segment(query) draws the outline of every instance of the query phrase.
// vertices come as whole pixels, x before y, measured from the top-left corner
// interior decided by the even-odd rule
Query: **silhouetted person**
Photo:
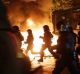
[[[17,67],[16,58],[17,48],[18,50],[16,38],[13,32],[12,33],[11,25],[9,21],[7,16],[7,12],[5,7],[3,3],[2,4],[2,0],[0,0],[0,74],[20,74],[18,73],[19,71]]]
[[[51,46],[51,42],[52,44],[51,38],[52,40],[53,36],[51,33],[48,25],[44,25],[43,28],[44,32],[44,36],[43,37],[41,36],[39,37],[43,39],[44,44],[43,44],[41,49],[40,52],[40,60],[38,61],[43,62],[43,60],[44,52],[43,52],[47,47],[50,52]]]
[[[24,38],[21,33],[18,26],[13,26],[12,28],[14,33],[15,33],[17,40],[18,48],[21,49],[22,42],[24,39]]]
[[[73,44],[74,48],[73,46],[74,54],[74,58],[76,61],[78,67],[79,65],[79,60],[78,55],[76,51],[76,44],[77,40],[76,42],[77,37],[78,37],[76,33],[73,32],[73,28],[71,27],[69,27],[69,31],[72,35],[74,39],[73,39],[71,44]],[[73,42],[73,40],[74,40],[74,41]]]
[[[59,33],[59,37],[57,43],[56,50],[57,48],[57,53],[60,54],[60,58],[58,59],[57,59],[55,67],[52,73],[53,74],[60,74],[66,66],[69,70],[71,74],[79,74],[78,71],[80,70],[77,69],[76,60],[74,58],[74,42],[75,42],[73,34],[70,32],[69,31],[68,27],[66,27],[65,23],[59,23],[61,24],[59,28],[58,26]]]
[[[34,47],[33,43],[34,39],[33,34],[31,29],[28,29],[27,31],[28,35],[25,43],[29,44],[28,45],[26,51],[27,54],[30,49],[31,53],[33,52],[33,45]]]
[[[12,29],[14,34],[15,34],[17,42],[18,50],[16,57],[17,59],[17,64],[19,71],[20,69],[20,74],[25,74],[30,72],[31,67],[31,63],[29,57],[24,55],[23,50],[21,48],[22,42],[24,39],[21,33],[20,32],[19,27],[17,26],[13,26]]]
[[[73,28],[71,27],[67,27],[69,28],[69,32],[72,34],[74,39],[74,43],[72,43],[74,47],[73,49],[75,50],[76,43],[77,41],[76,42],[77,36],[77,34],[73,32]]]

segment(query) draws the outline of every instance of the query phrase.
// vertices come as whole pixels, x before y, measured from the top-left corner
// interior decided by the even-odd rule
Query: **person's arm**
[[[43,36],[38,37],[41,38],[43,39]]]
[[[24,40],[24,38],[20,32],[18,34],[19,39],[22,41]]]
[[[27,44],[28,43],[27,40],[23,43]]]

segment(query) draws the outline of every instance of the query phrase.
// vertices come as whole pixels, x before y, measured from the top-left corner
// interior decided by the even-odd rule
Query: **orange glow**
[[[34,57],[33,53],[32,55],[30,50],[28,53],[28,54],[30,58],[30,60],[33,60]]]
[[[36,31],[33,31],[34,35],[34,45],[33,52],[39,53],[34,55],[33,53],[32,55],[30,50],[29,53],[28,53],[31,61],[32,60],[37,56],[40,56],[39,52],[40,52],[41,47],[43,43],[42,39],[39,38],[40,35],[41,37],[41,32],[43,35],[43,32]],[[22,47],[20,47],[24,49],[24,52],[26,55],[25,51],[27,47],[27,44],[24,44],[25,39],[26,41],[27,35],[26,34],[28,33],[25,32],[21,32],[24,37],[24,42],[23,40],[22,43]],[[57,43],[58,36],[54,35],[53,39],[51,40],[53,41],[52,45],[56,45]],[[45,56],[51,55],[49,51],[47,50],[49,49],[45,49],[44,52]],[[36,58],[39,59],[41,57]],[[37,33],[39,32],[39,34]],[[55,51],[56,53],[56,50]]]
[[[52,45],[57,45],[57,43],[58,35],[53,34],[54,37],[52,39]]]
[[[41,47],[43,43],[43,40],[40,38],[38,37],[43,36],[43,32],[44,34],[43,29],[41,25],[39,26],[37,27],[39,28],[37,28],[33,26],[31,26],[35,23],[30,19],[27,20],[29,28],[33,30],[32,31],[34,37],[34,41],[33,44],[34,42],[33,52],[36,52],[38,54],[32,54],[29,50],[29,54],[28,52],[30,59],[31,60],[33,60],[35,56],[40,56],[39,52],[40,52]],[[24,49],[24,52],[26,55],[25,51],[27,47],[27,44],[24,44],[25,40],[26,41],[27,36],[27,32],[21,32],[21,33],[24,37],[24,41],[22,41],[22,47],[20,47]],[[52,45],[56,45],[57,43],[58,36],[54,34],[53,33],[52,44]],[[44,52],[44,53],[46,56],[51,55],[49,51],[47,50],[49,49],[45,49]],[[41,57],[36,58],[39,59]]]
[[[28,26],[32,26],[34,23],[31,19],[27,19],[26,23],[28,23]]]

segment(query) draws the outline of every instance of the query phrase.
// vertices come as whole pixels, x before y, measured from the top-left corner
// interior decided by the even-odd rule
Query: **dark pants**
[[[44,55],[44,51],[47,47],[48,49],[51,54],[50,50],[51,48],[51,44],[43,44],[41,49],[40,52],[40,60],[43,60]]]
[[[76,65],[76,63],[72,58],[68,57],[62,57],[62,58],[56,61],[56,65],[53,71],[52,70],[52,74],[60,74],[63,70],[66,66],[67,67],[71,74],[80,74],[80,73],[78,73]]]
[[[28,45],[26,51],[26,55],[30,49],[31,53],[33,53],[33,44],[31,43],[29,44]]]

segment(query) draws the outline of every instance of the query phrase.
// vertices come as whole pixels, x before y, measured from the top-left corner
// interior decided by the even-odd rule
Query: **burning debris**
[[[12,25],[16,25],[20,27],[20,30],[24,31],[28,28],[27,24],[28,25],[26,22],[26,19],[27,21],[30,17],[35,23],[36,27],[39,25],[42,25],[42,27],[45,21],[47,24],[51,24],[50,23],[51,18],[50,20],[50,15],[52,4],[52,0],[45,0],[47,1],[43,0],[10,0],[10,2],[8,6],[8,15]]]

